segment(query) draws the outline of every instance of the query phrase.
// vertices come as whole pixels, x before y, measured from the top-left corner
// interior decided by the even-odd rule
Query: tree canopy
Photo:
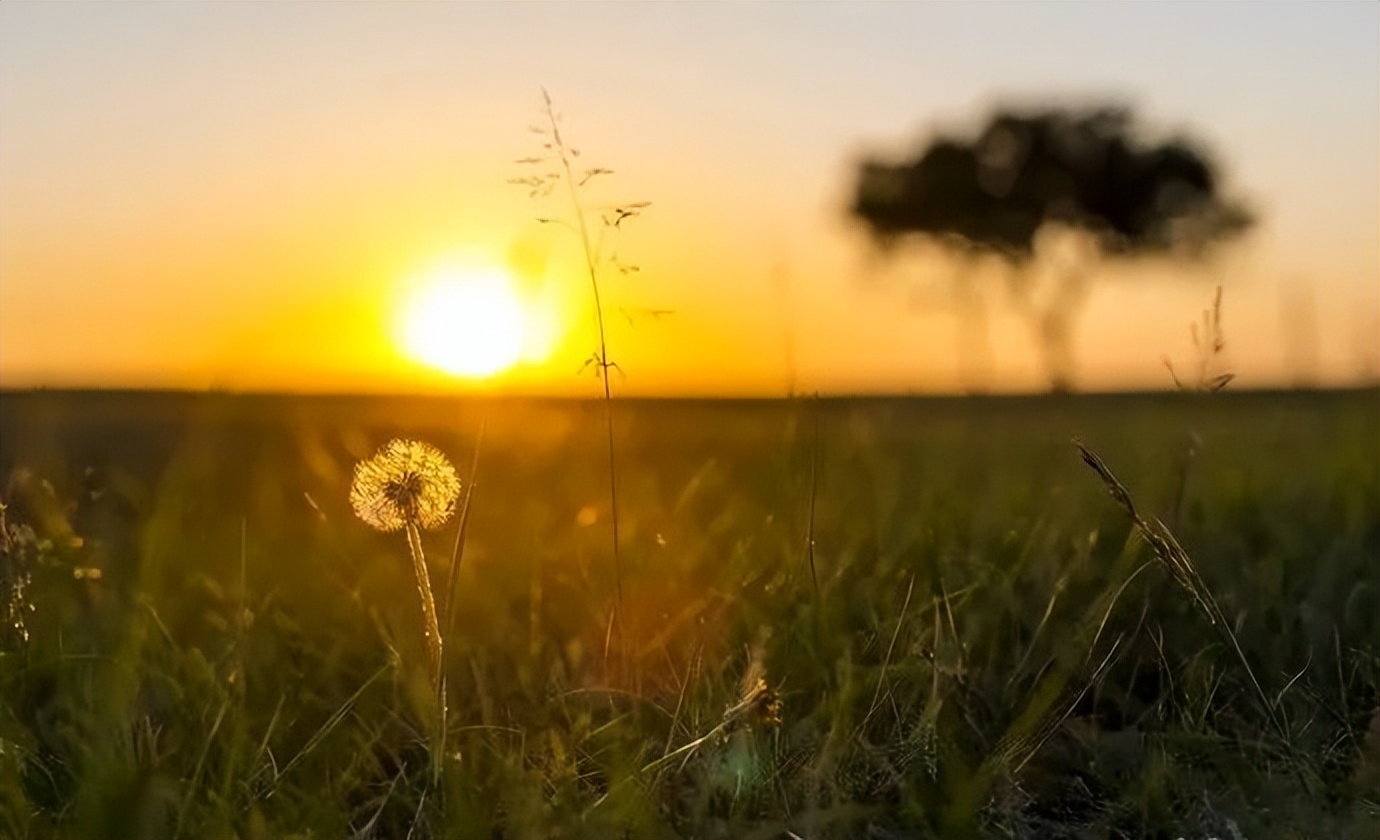
[[[1253,224],[1253,216],[1241,203],[1220,196],[1220,177],[1206,152],[1186,138],[1148,143],[1129,110],[1123,107],[1097,107],[1081,109],[996,110],[972,139],[938,135],[913,157],[893,163],[872,159],[862,161],[851,212],[865,223],[875,240],[885,245],[907,235],[930,235],[960,247],[997,253],[1018,264],[1033,256],[1036,233],[1047,223],[1062,223],[1094,232],[1104,255],[1135,256],[1163,253],[1196,255],[1211,245],[1242,233]]]

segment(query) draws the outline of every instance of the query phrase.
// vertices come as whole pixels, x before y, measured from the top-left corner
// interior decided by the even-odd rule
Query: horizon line
[[[899,400],[963,401],[1143,397],[1173,397],[1303,395],[1336,395],[1380,392],[1380,379],[1364,383],[1245,387],[1208,391],[1174,388],[1144,388],[1054,391],[929,392],[911,391],[814,391],[791,394],[638,394],[612,397],[614,402],[757,402]],[[25,396],[237,397],[241,398],[334,399],[397,399],[538,402],[604,402],[604,396],[530,392],[487,393],[476,391],[296,391],[284,389],[259,389],[147,387],[0,386],[0,397]]]

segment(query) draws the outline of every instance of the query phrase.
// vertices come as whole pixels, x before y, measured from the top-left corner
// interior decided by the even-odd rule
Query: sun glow
[[[445,270],[430,275],[409,298],[401,310],[398,327],[402,346],[408,355],[418,361],[452,374],[472,378],[486,378],[510,368],[523,357],[530,331],[527,313],[508,276],[498,269],[479,270]]]

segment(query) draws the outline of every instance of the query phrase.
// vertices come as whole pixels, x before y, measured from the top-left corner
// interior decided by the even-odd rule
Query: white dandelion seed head
[[[454,468],[444,454],[434,446],[418,441],[395,439],[390,441],[372,457],[356,465],[350,496],[352,506],[357,516],[370,525],[384,532],[398,531],[410,523],[426,529],[438,528],[453,514],[460,491],[460,481]]]

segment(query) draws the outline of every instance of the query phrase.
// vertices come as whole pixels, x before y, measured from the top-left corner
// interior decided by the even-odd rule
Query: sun
[[[442,270],[428,276],[401,308],[398,324],[400,342],[405,352],[416,360],[454,375],[478,379],[490,377],[511,367],[522,357],[528,332],[524,307],[507,275],[498,270]]]

